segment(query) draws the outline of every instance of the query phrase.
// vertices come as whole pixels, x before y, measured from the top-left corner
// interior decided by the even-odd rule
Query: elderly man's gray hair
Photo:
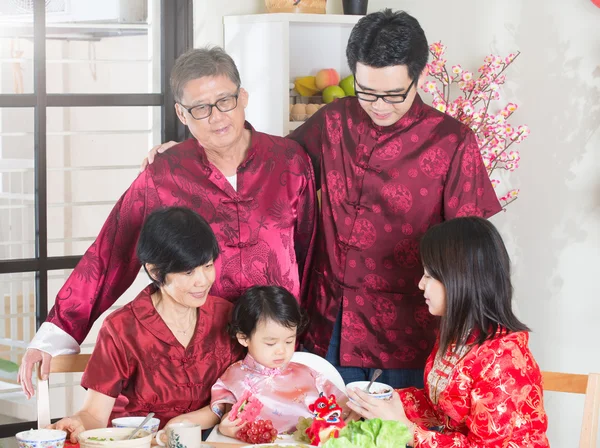
[[[239,89],[241,82],[239,72],[232,58],[220,47],[204,47],[206,48],[193,49],[185,53],[178,57],[172,70],[170,78],[170,85],[176,102],[180,103],[183,95],[183,89],[186,83],[192,80],[204,77],[227,76]]]

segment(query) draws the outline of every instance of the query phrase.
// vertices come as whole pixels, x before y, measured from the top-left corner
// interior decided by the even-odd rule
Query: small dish
[[[150,448],[153,435],[145,430],[140,430],[133,440],[126,440],[131,435],[133,428],[102,428],[85,431],[79,434],[78,438],[81,448],[95,448],[99,447],[122,448]]]
[[[124,417],[116,418],[111,421],[112,426],[116,428],[128,428],[135,429],[141,424],[145,417],[143,416],[138,416],[136,417]],[[148,432],[154,434],[157,432],[161,421],[157,418],[152,418],[144,425],[143,429]]]
[[[15,437],[17,439],[19,448],[63,448],[66,440],[67,433],[61,430],[47,429],[39,429],[33,430],[24,431],[17,433]]]
[[[378,382],[373,382],[370,389],[370,395],[376,398],[386,400],[391,398],[393,394],[393,388],[386,384]],[[357,382],[352,382],[346,385],[346,390],[353,388],[359,389],[363,391],[365,390],[369,383],[369,381],[355,381]]]

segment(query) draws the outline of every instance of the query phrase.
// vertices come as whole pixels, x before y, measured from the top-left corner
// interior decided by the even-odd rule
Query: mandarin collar
[[[270,368],[263,365],[259,363],[248,353],[242,362],[242,368],[245,370],[249,370],[262,375],[271,377],[281,375],[289,370],[289,362],[286,367],[282,368]]]
[[[255,156],[260,142],[259,134],[249,122],[245,120],[244,128],[250,130],[251,134],[250,147],[249,145],[248,151],[245,158],[239,166],[238,169],[245,167]],[[215,169],[214,165],[207,158],[205,150],[198,140],[194,138],[196,146],[198,150],[200,160],[204,166],[210,168],[211,171]]]
[[[133,313],[136,318],[144,328],[160,340],[169,345],[184,348],[164,321],[155,308],[151,296],[159,289],[154,285],[150,283],[130,304]],[[198,308],[198,313],[197,320],[192,338],[186,349],[188,350],[201,341],[202,337],[203,328],[206,322],[208,311],[212,306],[212,296],[208,295],[204,304]]]
[[[382,126],[375,124],[366,112],[361,107],[357,99],[357,105],[363,119],[369,126],[371,128],[381,135],[387,135],[410,128],[415,122],[417,122],[422,113],[424,104],[419,94],[417,93],[409,110],[394,124],[387,126]]]

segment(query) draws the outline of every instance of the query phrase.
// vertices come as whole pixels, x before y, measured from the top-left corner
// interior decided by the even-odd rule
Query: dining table
[[[201,447],[210,448],[208,447],[221,448],[239,448],[242,446],[248,445],[247,443],[239,442],[240,443],[234,442],[203,442]]]

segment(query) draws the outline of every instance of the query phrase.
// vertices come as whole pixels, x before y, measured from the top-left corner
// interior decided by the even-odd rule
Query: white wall
[[[532,328],[531,347],[542,369],[577,373],[600,372],[600,352],[597,332],[600,309],[596,284],[600,271],[600,128],[600,10],[588,0],[505,1],[499,2],[468,0],[449,2],[426,0],[370,0],[369,13],[387,7],[406,10],[420,20],[430,42],[441,40],[448,45],[447,56],[450,64],[458,63],[475,71],[484,56],[492,52],[504,55],[518,49],[522,54],[508,72],[504,98],[518,103],[520,108],[514,116],[515,124],[528,124],[532,134],[521,146],[521,166],[512,177],[515,187],[521,188],[521,196],[506,212],[492,219],[504,235],[513,259],[516,301],[520,316]],[[222,15],[265,13],[263,0],[208,1],[195,1],[195,45],[222,44]],[[550,436],[553,447],[573,447],[577,445],[583,402],[582,397],[547,394],[546,407],[550,417]],[[328,13],[341,13],[341,0],[328,0]]]

